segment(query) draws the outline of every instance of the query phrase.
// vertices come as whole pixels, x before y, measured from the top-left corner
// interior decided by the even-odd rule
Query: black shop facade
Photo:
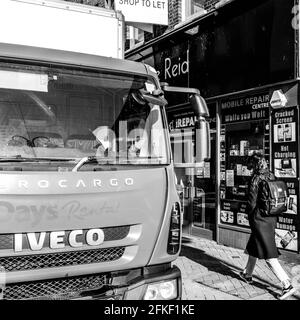
[[[299,237],[300,226],[299,199],[299,71],[298,31],[293,22],[295,17],[291,14],[295,5],[295,0],[256,0],[245,3],[241,0],[235,0],[227,5],[192,21],[168,33],[126,53],[126,58],[147,63],[157,70],[161,82],[166,82],[174,86],[198,88],[208,104],[210,117],[211,158],[200,167],[188,167],[184,164],[193,162],[195,153],[195,117],[187,101],[187,97],[181,94],[166,94],[168,102],[167,115],[178,188],[181,195],[184,212],[183,230],[184,234],[207,238],[229,246],[244,249],[250,234],[249,222],[246,213],[247,188],[251,174],[246,165],[247,157],[256,152],[262,152],[268,161],[271,169],[277,177],[286,181],[290,193],[287,213],[278,218],[276,230],[276,242],[278,247],[286,252],[299,253],[300,244]]]

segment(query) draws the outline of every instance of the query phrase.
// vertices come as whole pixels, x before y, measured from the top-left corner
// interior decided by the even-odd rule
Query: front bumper
[[[150,272],[132,279],[127,283],[122,284],[122,279],[115,280],[116,278],[112,278],[112,286],[105,292],[90,291],[89,293],[85,293],[82,297],[75,299],[84,300],[143,300],[147,289],[147,286],[154,283],[166,282],[174,280],[177,286],[177,297],[173,300],[181,300],[182,294],[182,284],[181,273],[179,269],[175,266],[168,269],[162,268],[162,270],[154,273]],[[114,282],[117,282],[121,280],[121,283],[114,285]],[[159,265],[157,269],[161,269]],[[117,278],[122,278],[122,274],[121,276]]]
[[[107,273],[84,275],[72,277],[66,277],[24,282],[5,284],[1,286],[0,299],[9,300],[78,300],[94,299],[103,300],[143,300],[148,287],[152,289],[154,287],[164,288],[170,286],[171,281],[173,295],[168,300],[180,300],[182,295],[181,282],[181,272],[176,266],[172,267],[170,263],[140,268]]]

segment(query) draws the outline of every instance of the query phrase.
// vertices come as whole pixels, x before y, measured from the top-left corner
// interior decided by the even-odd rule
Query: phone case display
[[[267,160],[270,161],[270,136],[269,113],[269,100],[270,98],[268,92],[256,95],[248,96],[239,99],[229,100],[221,103],[222,115],[220,142],[220,192],[221,204],[220,223],[239,226],[245,228],[249,228],[249,223],[246,211],[246,206],[248,186],[252,172],[247,166],[248,157],[257,152],[264,154]]]
[[[298,220],[299,214],[298,208],[299,196],[299,155],[297,138],[299,134],[298,132],[299,120],[299,113],[297,107],[288,107],[290,108],[285,108],[273,110],[271,114],[272,128],[272,155],[274,172],[276,177],[286,182],[289,194],[288,209],[283,217],[278,218],[276,233],[276,243],[279,248],[291,251],[299,252],[299,242],[298,238],[299,224]]]

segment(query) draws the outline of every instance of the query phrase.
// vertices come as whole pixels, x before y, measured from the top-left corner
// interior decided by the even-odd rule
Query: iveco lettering
[[[73,230],[68,233],[64,231],[55,231],[47,233],[45,232],[38,233],[16,234],[14,236],[14,252],[20,252],[24,250],[24,242],[30,250],[35,251],[40,251],[45,245],[49,248],[54,249],[62,249],[68,246],[75,248],[83,247],[84,245],[89,246],[96,246],[102,244],[104,240],[104,232],[100,229],[90,229],[85,232],[82,230]],[[47,235],[47,241],[45,240]]]

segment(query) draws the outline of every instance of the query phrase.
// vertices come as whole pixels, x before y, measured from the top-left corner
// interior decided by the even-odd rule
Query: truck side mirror
[[[194,112],[197,117],[205,117],[205,118],[209,117],[209,111],[206,102],[203,97],[202,97],[198,94],[192,94],[189,99]]]
[[[210,159],[211,155],[210,136],[210,128],[209,124],[206,120],[209,116],[209,111],[205,99],[198,94],[192,94],[190,97],[190,103],[192,107],[197,119],[195,125],[195,144],[196,148],[195,153],[195,163],[201,163],[206,160]]]
[[[203,163],[203,161],[208,160],[210,159],[211,155],[210,133],[210,126],[209,124],[204,117],[199,117],[195,124],[195,162],[198,163]]]
[[[185,88],[169,86],[168,83],[161,83],[161,87],[165,92],[176,93],[189,94],[189,101],[192,108],[196,117],[195,126],[195,163],[188,167],[202,166],[205,160],[209,160],[211,156],[210,133],[210,127],[208,122],[209,112],[206,102],[200,94],[199,90],[195,88]]]

